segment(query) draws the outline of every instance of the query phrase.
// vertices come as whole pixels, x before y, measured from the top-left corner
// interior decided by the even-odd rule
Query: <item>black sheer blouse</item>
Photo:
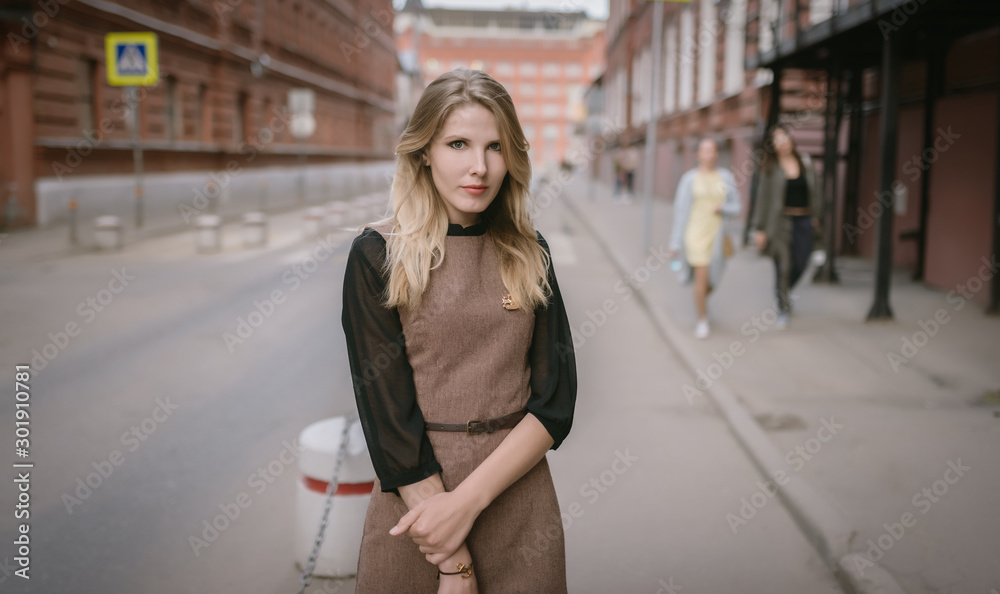
[[[381,303],[388,279],[382,272],[386,254],[385,240],[379,232],[368,228],[353,240],[345,271],[342,319],[357,405],[373,464],[383,492],[398,493],[398,487],[414,483],[441,471],[425,429],[423,415],[417,404],[412,370],[406,355],[405,339],[397,308],[385,308]],[[552,266],[547,272],[552,291],[547,307],[536,308],[532,344],[529,350],[531,390],[526,409],[537,417],[555,441],[551,449],[557,449],[569,432],[572,424],[577,388],[575,357],[570,326]],[[468,227],[450,223],[447,235],[484,235],[487,223],[481,222]],[[538,241],[549,254],[548,244],[538,232]]]

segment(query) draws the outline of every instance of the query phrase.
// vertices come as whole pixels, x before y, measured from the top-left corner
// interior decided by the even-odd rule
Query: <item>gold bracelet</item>
[[[442,575],[461,575],[463,579],[471,577],[472,573],[472,564],[470,563],[467,565],[463,563],[457,563],[458,572],[443,572],[438,569],[438,578]]]

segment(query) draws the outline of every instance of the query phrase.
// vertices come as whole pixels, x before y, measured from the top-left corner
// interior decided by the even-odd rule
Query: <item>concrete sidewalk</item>
[[[912,282],[903,271],[894,275],[891,299],[895,320],[871,324],[864,321],[873,296],[873,264],[861,259],[838,259],[839,285],[806,285],[799,292],[791,325],[785,332],[774,329],[773,264],[750,249],[739,251],[729,262],[724,280],[708,302],[713,335],[703,342],[692,337],[695,316],[691,286],[683,286],[659,259],[669,240],[671,209],[665,200],[655,200],[651,252],[644,252],[642,244],[643,203],[614,204],[609,187],[586,180],[587,173],[576,172],[562,188],[562,198],[583,220],[643,296],[662,333],[682,355],[700,382],[667,386],[663,397],[683,396],[696,405],[700,398],[731,399],[730,425],[770,483],[742,485],[740,517],[729,518],[734,526],[749,521],[768,499],[766,492],[776,485],[806,535],[829,564],[856,582],[847,589],[893,592],[893,579],[908,593],[989,592],[1000,587],[1000,569],[995,553],[1000,547],[1000,519],[994,510],[1000,486],[1000,462],[995,455],[1000,443],[1000,318],[985,315],[977,302],[948,300],[945,293]]]

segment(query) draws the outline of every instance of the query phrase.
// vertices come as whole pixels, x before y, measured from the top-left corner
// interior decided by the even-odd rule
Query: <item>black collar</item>
[[[477,236],[484,235],[486,231],[486,225],[485,221],[482,221],[464,228],[461,224],[453,223],[449,223],[447,233],[448,236]]]

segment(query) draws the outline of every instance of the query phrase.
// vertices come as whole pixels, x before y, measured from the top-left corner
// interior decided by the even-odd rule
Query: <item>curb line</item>
[[[842,587],[851,594],[907,594],[884,568],[860,554],[851,552],[850,545],[857,533],[818,491],[798,475],[788,475],[790,480],[783,486],[774,481],[778,494],[803,534],[814,547]],[[738,441],[765,479],[770,480],[773,470],[784,468],[784,459],[780,451],[735,394],[721,380],[715,380],[704,390],[722,413]],[[652,320],[664,340],[677,355],[684,367],[695,376],[706,367],[695,354],[681,346],[681,331],[671,319],[652,307],[643,286],[633,287],[637,300]],[[609,245],[591,222],[570,199],[560,192],[562,201],[599,246],[601,250],[623,277],[627,276],[630,267]],[[865,575],[857,568],[862,558],[867,567]]]

